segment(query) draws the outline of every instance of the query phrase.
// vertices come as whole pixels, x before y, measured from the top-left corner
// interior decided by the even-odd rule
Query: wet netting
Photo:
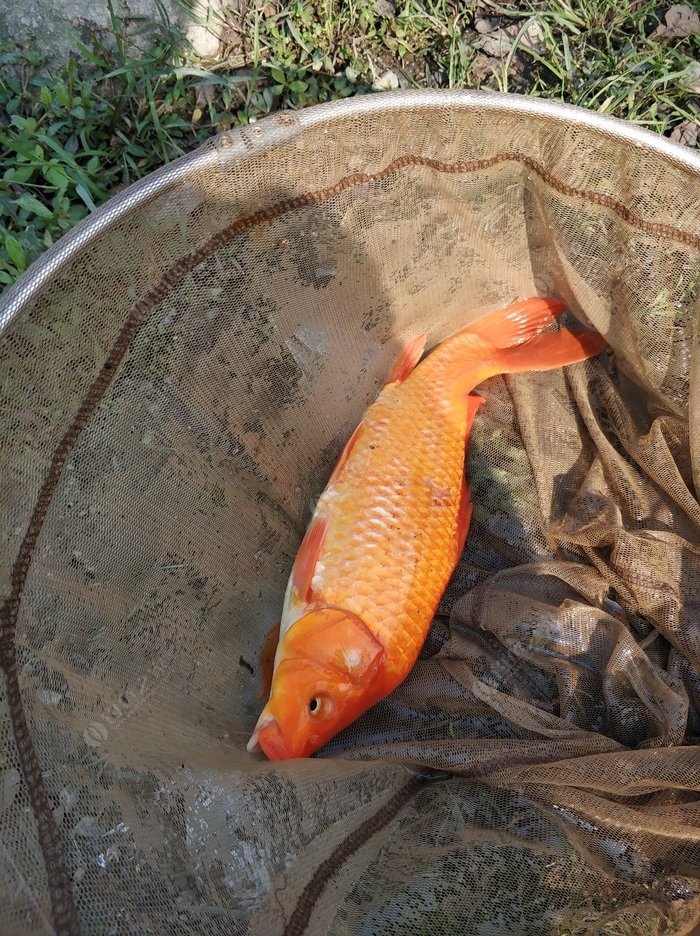
[[[232,131],[117,197],[48,252],[0,305],[0,657],[4,673],[0,728],[0,930],[4,934],[303,934],[690,934],[700,919],[700,481],[699,404],[700,158],[634,127],[572,109],[509,96],[420,92],[375,96],[276,117]],[[429,347],[490,311],[537,294],[562,297],[572,318],[606,336],[611,350],[567,369],[488,380],[467,453],[474,511],[469,540],[419,660],[404,684],[311,759],[271,763],[244,750],[261,707],[260,650],[279,615],[290,567],[314,505],[346,440],[379,390],[405,340],[427,331]]]

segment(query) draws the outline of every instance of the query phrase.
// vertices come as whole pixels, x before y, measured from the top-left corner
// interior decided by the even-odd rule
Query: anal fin
[[[457,557],[461,556],[463,550],[466,542],[470,525],[472,513],[472,504],[469,486],[465,475],[463,475],[457,526]]]
[[[484,397],[474,394],[467,395],[466,408],[466,437],[465,446],[468,445],[469,436],[477,413],[480,407],[485,401]]]

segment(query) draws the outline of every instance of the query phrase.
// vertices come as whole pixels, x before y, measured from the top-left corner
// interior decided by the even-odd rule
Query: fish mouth
[[[274,721],[274,717],[263,712],[255,726],[253,733],[246,746],[246,750],[250,753],[256,753],[260,752],[259,736],[264,727]]]
[[[256,731],[251,737],[247,743],[246,749],[248,753],[256,753],[260,750],[260,746],[258,742],[258,732]]]
[[[275,720],[271,720],[261,727],[257,733],[257,742],[269,760],[274,761],[289,759],[293,757],[283,738],[278,722]]]

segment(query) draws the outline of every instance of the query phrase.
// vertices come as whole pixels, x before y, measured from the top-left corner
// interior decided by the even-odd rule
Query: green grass
[[[280,108],[297,108],[394,84],[406,87],[483,87],[564,101],[628,119],[668,136],[682,121],[700,121],[700,37],[651,38],[662,10],[649,0],[522,0],[509,4],[455,0],[383,0],[297,0],[291,3],[252,4],[243,14],[230,14],[225,26],[224,60],[213,65],[196,61],[182,34],[163,15],[161,24],[149,27],[112,15],[110,33],[94,36],[89,46],[76,40],[75,56],[52,76],[45,71],[38,53],[7,41],[0,49],[0,289],[12,283],[45,248],[116,191],[231,126],[252,121]],[[511,41],[500,56],[487,55],[481,47],[484,15],[493,29],[510,29]],[[535,47],[528,46],[526,30],[538,32]],[[391,81],[380,80],[389,70]]]

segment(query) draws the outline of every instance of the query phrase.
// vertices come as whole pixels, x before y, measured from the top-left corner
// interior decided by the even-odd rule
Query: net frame
[[[700,172],[700,156],[637,127],[575,108],[530,99],[480,92],[400,92],[324,105],[294,114],[280,114],[252,126],[233,130],[124,191],[51,248],[6,295],[0,307],[0,337],[19,315],[26,313],[67,264],[123,219],[186,182],[188,177],[214,167],[253,160],[321,125],[331,130],[335,120],[361,119],[366,115],[381,116],[402,109],[408,100],[416,120],[425,112],[449,109],[455,119],[475,107],[495,121],[502,115],[532,116],[560,126],[585,128],[601,138],[612,137],[628,146],[654,152],[675,168],[697,176]],[[74,932],[79,923],[69,904],[70,883],[62,868],[61,844],[53,826],[52,811],[42,787],[41,770],[32,750],[29,727],[21,719],[19,683],[9,686],[10,710],[26,775],[33,778],[33,808],[38,821],[39,837],[49,873],[49,886],[57,931]],[[14,587],[26,576],[28,558],[41,530],[41,524],[69,452],[91,414],[87,412],[72,422],[73,430],[55,450],[60,453],[47,474],[56,478],[44,489],[43,507],[28,523],[23,557],[21,548],[11,576]],[[615,195],[591,191],[589,200],[609,209],[651,235],[670,239],[700,249],[700,238],[687,227],[652,223]],[[10,684],[15,670],[14,629],[18,604],[11,593],[3,607],[3,667]],[[533,157],[521,154],[522,164],[564,195],[581,191],[572,186],[568,188]],[[435,165],[434,157],[415,157],[414,161],[394,161],[380,170],[388,175],[405,165]],[[275,210],[261,208],[233,222],[244,226],[250,219],[274,221]],[[185,262],[171,268],[173,281],[199,262],[195,251]],[[359,171],[345,178],[344,185],[362,184],[372,174]],[[303,195],[298,202],[280,204],[279,214],[314,202]],[[504,156],[489,156],[480,161],[484,169],[497,165]],[[116,359],[96,380],[102,380],[106,392],[110,371],[120,362]],[[140,308],[144,315],[159,295],[154,293]],[[314,192],[314,198],[328,197],[328,188]],[[96,408],[100,389],[97,385],[91,400]]]

